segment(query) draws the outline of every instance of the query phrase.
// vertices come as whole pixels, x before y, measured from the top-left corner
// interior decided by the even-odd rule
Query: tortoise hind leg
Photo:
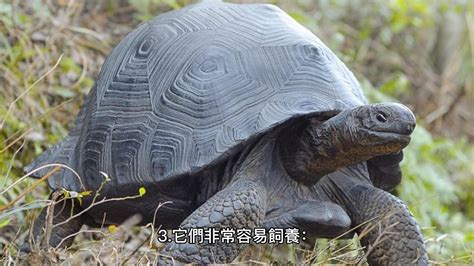
[[[83,224],[82,218],[79,216],[71,218],[79,212],[77,205],[79,204],[72,199],[60,199],[54,203],[54,213],[52,217],[52,222],[50,225],[48,221],[48,207],[44,208],[34,222],[30,238],[30,243],[25,243],[21,249],[23,252],[27,252],[31,251],[32,247],[41,248],[53,247],[54,248],[62,248],[70,246],[72,243],[74,238],[74,234],[80,230]],[[56,191],[49,198],[54,200]],[[44,238],[49,236],[49,240]]]
[[[234,182],[212,197],[195,211],[179,226],[184,229],[197,228],[254,228],[259,227],[265,215],[266,195],[265,188],[261,182],[247,179],[242,179]],[[245,246],[245,245],[234,243],[221,243],[218,241],[211,243],[204,241],[204,243],[190,243],[178,244],[174,242],[169,243],[164,247],[165,252],[178,261],[187,262],[203,263],[207,264],[212,263],[228,263],[233,261]],[[159,259],[164,259],[167,257],[163,256]]]

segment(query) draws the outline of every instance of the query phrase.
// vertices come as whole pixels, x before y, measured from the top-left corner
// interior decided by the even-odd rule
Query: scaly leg
[[[181,225],[182,229],[199,228],[254,228],[260,226],[265,214],[266,202],[266,191],[261,182],[247,179],[240,179],[231,184],[223,190],[219,192],[211,198],[190,215]],[[190,244],[192,243],[180,244],[172,242],[165,246],[165,252],[180,262],[208,263],[228,263],[233,261],[236,257],[246,246],[242,244],[232,243],[209,243],[209,242]],[[165,260],[164,255],[160,259]]]
[[[297,208],[284,213],[277,217],[270,219],[264,221],[263,226],[266,228],[297,228],[305,232],[305,235],[311,237],[322,237],[331,238],[340,237],[350,230],[351,226],[351,220],[345,211],[337,204],[330,202],[318,201],[312,200],[304,203]],[[349,236],[352,234],[346,234]]]
[[[345,209],[352,221],[352,225],[357,227],[357,232],[365,249],[369,265],[428,265],[428,258],[420,228],[407,207],[400,199],[381,189],[375,187],[367,180],[365,168],[359,165],[342,169],[323,178],[318,185],[320,190],[325,192],[333,201]]]
[[[363,235],[365,226],[360,227],[358,230],[359,235],[362,235],[361,243],[369,253],[367,257],[369,265],[428,265],[428,260],[427,253],[419,227],[407,207],[401,200],[387,192],[371,186],[362,184],[353,186],[346,194],[348,200],[346,204],[349,214],[355,225],[359,225],[366,223],[373,228]]]

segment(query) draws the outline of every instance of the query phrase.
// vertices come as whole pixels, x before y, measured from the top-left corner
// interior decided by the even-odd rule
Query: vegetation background
[[[422,228],[432,262],[442,263],[474,263],[474,74],[474,0],[398,0],[376,1],[325,0],[317,1],[305,0],[291,1],[268,1],[277,5],[317,35],[344,61],[357,77],[372,101],[397,100],[411,107],[417,115],[418,123],[412,142],[406,150],[403,165],[404,179],[396,192],[409,206]],[[158,0],[84,1],[50,0],[15,1],[0,0],[0,207],[12,201],[33,184],[34,180],[22,178],[22,167],[66,135],[107,54],[123,37],[140,23],[166,11],[188,5],[192,1]],[[68,251],[51,251],[57,261],[72,259],[78,262],[97,261],[104,263],[145,262],[156,254],[154,244],[143,245],[151,233],[151,228],[135,228],[118,233],[109,228],[101,230],[88,230],[75,241],[76,245]],[[243,258],[256,261],[355,262],[361,254],[356,242],[319,240],[302,246],[278,247],[278,252],[272,247],[252,247]],[[39,207],[44,206],[48,191],[45,184],[41,184],[10,208],[0,213],[0,259],[8,264],[17,261],[18,246],[26,234]]]

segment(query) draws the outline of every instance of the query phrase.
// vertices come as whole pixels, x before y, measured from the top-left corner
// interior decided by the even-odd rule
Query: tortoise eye
[[[381,122],[383,123],[387,122],[387,120],[386,116],[382,113],[378,113],[376,116],[376,119]]]

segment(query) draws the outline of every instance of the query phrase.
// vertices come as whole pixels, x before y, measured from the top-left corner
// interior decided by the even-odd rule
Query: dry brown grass
[[[52,203],[45,200],[48,192],[44,182],[36,186],[33,179],[22,179],[22,167],[32,160],[34,156],[64,137],[78,110],[99,71],[105,57],[114,45],[140,22],[134,18],[137,8],[131,5],[131,1],[116,2],[54,1],[45,0],[34,6],[30,1],[6,1],[12,8],[6,13],[0,14],[0,116],[0,208],[4,209],[0,214],[0,260],[9,265],[19,262],[18,250],[40,208]],[[374,70],[383,66],[383,73],[388,73],[394,69],[405,69],[417,97],[406,96],[405,102],[412,104],[437,132],[456,135],[465,134],[472,136],[472,114],[466,106],[472,105],[472,81],[467,81],[458,86],[453,78],[463,62],[459,52],[454,52],[446,70],[441,72],[432,68],[427,60],[416,60],[424,56],[413,55],[403,58],[375,40],[369,44],[370,52],[361,48],[356,56],[359,61],[353,66],[355,71],[371,77],[376,85],[383,82],[384,75],[375,77]],[[118,227],[118,231],[111,233],[108,228],[95,229],[85,227],[77,236],[73,246],[65,250],[55,249],[37,250],[38,257],[33,262],[40,262],[47,257],[51,262],[67,264],[121,264],[152,263],[156,258],[160,245],[150,240],[154,231],[149,227],[133,227],[134,221],[130,220]],[[273,262],[316,263],[330,262],[352,264],[363,262],[363,254],[356,238],[351,240],[319,240],[314,243],[297,246],[255,246],[246,250],[238,260],[257,264]],[[157,13],[171,9],[162,2],[151,11]],[[348,36],[358,34],[352,26],[341,24]],[[470,43],[474,43],[472,25],[468,24]],[[459,259],[466,261],[471,258],[451,258],[444,263],[455,262]],[[346,43],[342,48],[349,49],[350,44]],[[427,105],[427,99],[435,99]],[[291,5],[290,1],[281,5]]]

